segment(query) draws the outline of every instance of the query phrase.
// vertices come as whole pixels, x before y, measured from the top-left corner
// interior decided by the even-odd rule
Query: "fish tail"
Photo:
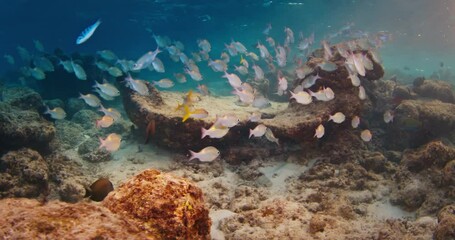
[[[190,150],[189,149],[190,155],[190,157],[188,161],[192,161],[191,160],[196,158],[196,153]]]
[[[100,137],[99,136],[100,145],[98,149],[100,149],[104,147],[105,147],[105,141]]]
[[[185,103],[184,108],[185,113],[182,119],[182,122],[184,122],[190,117],[191,113],[189,110],[188,106],[187,106]]]
[[[250,129],[249,132],[249,137],[250,139],[253,134],[253,130]]]
[[[206,136],[206,132],[207,130],[203,127],[201,127],[201,139],[202,139]]]

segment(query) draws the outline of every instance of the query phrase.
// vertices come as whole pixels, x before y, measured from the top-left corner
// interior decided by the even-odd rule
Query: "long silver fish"
[[[94,24],[90,26],[83,30],[76,40],[76,44],[81,44],[88,40],[94,33],[95,31],[101,23],[101,21],[99,18]]]

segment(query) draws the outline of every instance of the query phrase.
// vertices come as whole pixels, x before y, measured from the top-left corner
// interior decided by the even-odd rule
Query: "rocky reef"
[[[36,239],[40,238],[111,239],[210,239],[210,228],[211,222],[208,216],[208,210],[204,204],[201,190],[190,181],[154,170],[148,170],[141,173],[109,194],[101,206],[85,202],[79,202],[75,204],[70,204],[54,201],[44,204],[35,200],[23,199],[8,199],[0,200],[0,213],[3,217],[0,221],[0,238],[19,238]]]
[[[211,222],[208,214],[208,210],[204,205],[202,190],[186,179],[180,178],[154,170],[146,170],[118,188],[103,201],[103,205],[114,212],[137,223],[145,233],[158,239],[210,239],[210,228]]]
[[[304,106],[297,103],[293,100],[289,103],[272,102],[272,107],[260,110],[264,117],[257,123],[248,122],[249,114],[259,109],[251,107],[242,107],[235,104],[237,97],[222,97],[206,96],[194,104],[194,108],[205,108],[209,113],[209,117],[202,119],[192,119],[182,122],[183,111],[176,111],[176,106],[181,103],[185,95],[181,93],[171,92],[159,92],[149,84],[150,95],[142,96],[126,87],[122,87],[122,95],[124,107],[131,121],[144,131],[151,121],[155,121],[156,129],[154,141],[158,146],[165,147],[174,151],[184,152],[190,149],[198,150],[210,145],[223,149],[235,146],[241,146],[247,144],[249,130],[261,123],[270,128],[276,137],[282,140],[296,143],[309,142],[314,142],[314,131],[319,124],[327,122],[331,114],[340,111],[344,113],[348,118],[357,115],[361,112],[362,101],[358,96],[358,90],[352,84],[348,77],[347,71],[344,66],[344,58],[337,54],[332,60],[337,64],[337,69],[331,72],[325,72],[315,65],[323,60],[318,57],[313,57],[306,63],[309,68],[315,69],[307,75],[319,74],[322,78],[310,89],[316,91],[323,86],[332,88],[335,93],[335,99],[327,102],[319,101]],[[221,115],[233,112],[241,120],[238,125],[229,130],[228,134],[221,139],[201,138],[201,127],[208,128],[214,123],[216,114]],[[383,74],[383,70],[380,64],[374,64],[373,70],[368,70],[364,81],[378,80]],[[296,79],[294,85],[298,85],[304,79]],[[277,148],[272,144],[266,145],[267,148]],[[346,124],[336,129],[342,129],[350,124]],[[259,148],[265,144],[256,144]]]

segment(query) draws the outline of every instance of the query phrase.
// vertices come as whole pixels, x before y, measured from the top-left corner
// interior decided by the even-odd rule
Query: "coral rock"
[[[38,197],[42,192],[46,192],[48,188],[48,179],[49,171],[46,163],[39,153],[30,149],[23,148],[17,151],[11,151],[4,155],[0,160],[0,197]]]
[[[455,158],[455,149],[445,145],[439,141],[433,141],[423,146],[417,150],[406,150],[403,155],[402,162],[410,171],[417,172],[435,165],[442,168],[446,163]]]
[[[453,88],[451,84],[446,81],[434,80],[424,80],[422,83],[414,88],[414,91],[418,94],[423,97],[440,100],[440,101],[448,103],[455,103],[455,92],[451,89]]]
[[[0,239],[155,239],[154,237],[146,236],[139,227],[112,213],[104,207],[86,203],[80,203],[72,204],[54,201],[48,203],[44,205],[36,200],[24,199],[5,199],[0,201]]]
[[[161,239],[209,239],[211,222],[208,215],[208,210],[204,205],[202,191],[195,185],[187,180],[180,178],[154,170],[146,170],[138,175],[109,194],[103,202],[104,206],[128,219],[137,222],[148,235]]]
[[[42,151],[48,151],[49,147],[49,143],[54,137],[56,131],[52,123],[45,120],[35,111],[31,110],[22,110],[4,103],[0,103],[0,146],[2,146],[1,150],[16,149],[23,147],[28,147]]]
[[[3,101],[8,104],[15,107],[25,110],[38,110],[44,107],[43,101],[40,95],[36,92],[29,88],[25,87],[14,87],[10,88],[4,88],[2,95]]]
[[[445,207],[439,212],[438,217],[438,225],[435,231],[433,236],[435,240],[442,240],[455,239],[455,204],[453,204]]]

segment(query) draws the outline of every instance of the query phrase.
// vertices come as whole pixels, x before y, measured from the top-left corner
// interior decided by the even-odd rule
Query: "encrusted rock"
[[[11,151],[4,155],[0,160],[0,198],[9,197],[37,197],[42,193],[46,193],[48,190],[49,171],[46,163],[39,153],[30,149],[24,148],[17,151]]]
[[[102,203],[113,212],[117,213],[123,217],[139,224],[146,234],[161,239],[209,239],[211,221],[208,215],[208,209],[204,206],[203,195],[201,190],[193,183],[187,180],[154,170],[146,170],[138,175],[109,194]]]
[[[444,240],[455,239],[455,204],[453,204],[445,207],[439,212],[438,217],[438,225],[435,231],[433,236],[435,240]]]
[[[43,101],[41,97],[38,93],[31,89],[26,87],[10,87],[6,88],[3,88],[2,97],[4,102],[12,106],[25,110],[37,110],[42,109],[44,105]]]
[[[23,110],[0,102],[0,146],[2,146],[2,150],[15,149],[23,147],[28,147],[42,151],[48,151],[49,143],[54,137],[56,131],[53,124],[43,119],[40,114],[33,110]]]
[[[446,164],[448,162],[455,158],[455,148],[450,147],[445,145],[440,141],[433,141],[423,146],[417,150],[407,150],[403,153],[402,164],[407,167],[410,171],[417,172],[430,167],[434,165],[440,168],[444,167]]]
[[[36,200],[26,199],[5,199],[0,201],[0,239],[134,239],[159,239],[144,233],[140,226],[126,220],[122,216],[114,214],[107,209],[101,206],[82,202],[73,204],[55,201],[48,202],[44,205]]]
[[[440,101],[448,103],[455,103],[455,93],[453,90],[453,86],[449,83],[447,81],[435,80],[424,80],[422,83],[414,88],[414,91],[418,94],[423,97],[440,100]]]

